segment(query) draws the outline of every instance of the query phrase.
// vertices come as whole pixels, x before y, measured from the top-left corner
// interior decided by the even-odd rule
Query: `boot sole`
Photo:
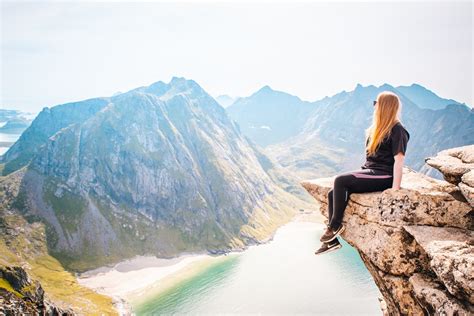
[[[327,253],[338,249],[342,247],[341,243],[340,245],[339,243],[338,245],[331,248],[328,248],[326,251],[318,253],[315,252],[314,254],[317,255],[319,255]]]
[[[341,229],[336,233],[334,235],[331,239],[326,240],[322,240],[320,239],[321,242],[325,242],[325,243],[329,242],[333,240],[345,230],[345,226],[343,225]]]

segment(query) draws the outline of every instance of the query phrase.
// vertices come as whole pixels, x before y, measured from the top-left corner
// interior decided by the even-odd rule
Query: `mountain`
[[[227,95],[220,95],[215,98],[215,99],[222,107],[226,108],[235,102],[238,98],[234,98]]]
[[[421,108],[405,95],[392,86],[387,84],[377,87],[371,85],[365,87],[358,84],[354,90],[349,92],[344,91],[331,97],[327,97],[314,103],[314,110],[309,115],[300,133],[284,141],[265,148],[266,152],[275,159],[290,172],[296,175],[301,179],[328,176],[336,173],[353,169],[359,169],[365,160],[364,139],[364,131],[371,123],[373,107],[372,102],[379,92],[387,90],[395,92],[400,96],[402,104],[402,114],[401,119],[411,136],[406,155],[405,164],[418,171],[429,172],[424,162],[424,158],[444,149],[455,146],[461,146],[474,143],[474,111],[466,106],[458,103],[447,105],[444,109],[436,110]],[[439,174],[433,174],[440,178]]]
[[[16,118],[8,120],[4,125],[0,127],[0,133],[11,134],[20,134],[30,125],[31,121],[26,119],[22,117],[18,117],[20,118]]]
[[[237,126],[227,115],[224,109],[194,81],[175,77],[168,83],[158,82],[108,98],[97,98],[44,109],[5,156],[5,165],[10,177],[24,171],[12,209],[32,222],[40,222],[45,225],[48,251],[70,270],[81,271],[142,254],[152,254],[162,257],[174,256],[184,251],[201,251],[220,252],[267,240],[279,226],[288,221],[300,207],[307,207],[306,203],[284,190],[298,190],[296,183],[285,177],[284,172],[254,144],[241,134]]]
[[[3,123],[8,121],[8,120],[16,118],[22,115],[22,112],[18,110],[2,109],[0,109],[0,123]]]
[[[420,108],[437,110],[442,109],[451,104],[461,104],[455,100],[449,99],[445,99],[440,97],[433,92],[422,86],[418,84],[413,84],[409,86],[399,86],[395,88],[420,107]]]
[[[363,131],[370,123],[373,108],[371,101],[377,93],[377,87],[371,86],[364,88],[358,84],[354,91],[349,92],[343,91],[331,97],[326,97],[312,104],[313,110],[308,116],[302,127],[302,131],[296,135],[280,143],[266,147],[266,152],[273,157],[284,167],[301,179],[305,179],[330,175],[363,163],[364,155],[363,145],[364,145]]]
[[[9,134],[19,134],[25,130],[30,124],[34,115],[33,113],[28,113],[17,110],[0,109],[0,133]]]
[[[79,284],[73,274],[65,270],[61,263],[48,253],[46,226],[38,221],[27,222],[21,215],[14,211],[12,205],[17,197],[21,182],[25,172],[25,168],[5,177],[0,177],[0,315],[95,315],[101,313],[108,315],[118,315],[111,298],[97,293]]]
[[[226,109],[231,118],[238,123],[243,133],[260,146],[265,146],[283,141],[295,135],[299,132],[312,108],[311,103],[303,101],[297,97],[283,92],[273,90],[269,86],[265,86],[250,96],[239,99]]]
[[[95,98],[77,102],[59,105],[50,109],[45,106],[28,128],[23,132],[18,141],[14,144],[9,149],[4,155],[0,157],[0,162],[3,166],[0,170],[4,176],[27,165],[37,152],[38,153],[40,147],[46,143],[51,136],[60,130],[72,124],[83,122],[105,107],[109,103],[110,98]]]

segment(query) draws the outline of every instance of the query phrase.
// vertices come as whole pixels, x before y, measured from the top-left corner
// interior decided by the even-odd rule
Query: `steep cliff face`
[[[31,221],[41,221],[46,224],[49,250],[69,268],[75,270],[84,270],[140,254],[152,254],[163,257],[174,256],[184,251],[200,251],[220,252],[267,240],[279,226],[290,219],[304,202],[283,189],[274,165],[259,149],[240,133],[238,126],[228,117],[224,109],[195,82],[181,78],[174,78],[168,83],[159,82],[105,99],[77,103],[73,109],[82,113],[75,121],[65,120],[58,112],[64,111],[63,106],[46,111],[38,117],[16,147],[29,145],[28,134],[44,132],[45,138],[38,142],[30,160],[25,157],[20,161],[28,161],[14,208]],[[14,160],[14,147],[8,153],[6,166]]]
[[[69,314],[86,315],[117,315],[111,298],[104,296],[80,285],[72,274],[64,270],[63,266],[54,258],[49,255],[47,246],[45,226],[40,223],[29,223],[21,216],[10,211],[19,190],[19,184],[22,178],[22,172],[18,171],[6,177],[0,177],[0,315],[65,315]]]
[[[474,213],[473,206],[466,200],[473,188],[471,180],[473,167],[474,145],[441,152],[439,156],[427,159],[427,163],[437,167],[452,183],[431,178],[416,172],[409,168],[404,168],[401,190],[388,189],[384,191],[360,194],[352,193],[342,221],[347,227],[341,236],[350,244],[357,249],[363,261],[370,272],[384,297],[382,308],[386,315],[428,314],[451,315],[466,315],[474,313]],[[321,213],[327,218],[327,194],[333,186],[334,177],[311,180],[306,180],[300,183],[320,204]],[[446,159],[457,168],[447,168]]]
[[[13,144],[5,154],[0,157],[0,163],[4,163],[0,171],[0,175],[6,175],[28,164],[29,162],[39,150],[40,147],[47,142],[50,137],[60,130],[72,124],[81,123],[95,114],[108,104],[109,98],[95,98],[77,102],[64,104],[51,108],[45,107],[37,116],[29,127],[23,132],[18,141]]]

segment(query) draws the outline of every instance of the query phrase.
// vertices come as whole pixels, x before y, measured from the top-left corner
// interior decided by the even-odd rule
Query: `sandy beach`
[[[155,296],[187,279],[196,275],[213,265],[233,256],[240,254],[242,252],[230,252],[225,255],[212,256],[205,254],[186,254],[170,259],[158,258],[151,256],[138,256],[132,259],[121,262],[112,267],[105,267],[85,272],[79,275],[77,279],[79,283],[100,293],[109,296],[113,298],[117,309],[121,315],[128,315],[131,311],[131,306],[138,304],[151,296]]]
[[[81,284],[88,287],[93,288],[110,295],[121,297],[151,285],[160,280],[187,267],[191,263],[203,260],[210,256],[204,255],[191,255],[189,254],[174,258],[167,259],[145,256],[139,256],[129,260],[118,263],[112,268],[101,268],[81,274],[78,279]]]
[[[112,297],[118,310],[121,315],[129,315],[131,311],[131,307],[145,301],[150,297],[155,296],[164,291],[200,273],[214,264],[221,262],[234,256],[242,254],[242,252],[237,251],[230,252],[225,255],[214,255],[189,253],[170,259],[158,258],[151,256],[138,256],[132,259],[121,262],[112,267],[105,267],[85,272],[78,276],[78,282],[82,285],[92,289],[102,294]],[[314,214],[297,214],[292,221],[301,221],[320,222],[320,217]]]

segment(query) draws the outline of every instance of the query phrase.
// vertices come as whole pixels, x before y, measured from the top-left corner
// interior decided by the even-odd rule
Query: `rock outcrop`
[[[29,222],[21,216],[10,211],[11,205],[15,201],[23,175],[18,171],[6,177],[0,177],[0,315],[62,315],[66,314],[89,315],[118,315],[113,299],[97,293],[79,284],[74,275],[66,271],[59,261],[52,257],[48,252],[46,228],[43,223],[35,222]]]
[[[473,208],[474,206],[474,145],[470,145],[440,151],[437,156],[426,158],[425,162],[432,167],[438,169],[443,175],[445,180],[456,185],[460,188],[461,192]]]
[[[472,182],[474,146],[466,146],[441,152],[436,158],[428,158],[427,162],[441,171],[449,182],[434,179],[408,168],[404,168],[401,190],[388,189],[384,191],[360,194],[352,193],[344,215],[343,222],[346,228],[341,237],[358,250],[362,259],[380,290],[384,298],[382,309],[385,315],[469,315],[474,313],[474,211],[470,197],[463,186],[468,186],[467,192],[472,192]],[[301,181],[302,186],[321,204],[320,209],[323,216],[328,217],[327,195],[333,186],[334,177]]]
[[[39,282],[31,280],[28,274],[22,267],[17,266],[1,267],[0,270],[0,315],[75,315],[71,310],[63,310],[45,299],[44,291]]]

